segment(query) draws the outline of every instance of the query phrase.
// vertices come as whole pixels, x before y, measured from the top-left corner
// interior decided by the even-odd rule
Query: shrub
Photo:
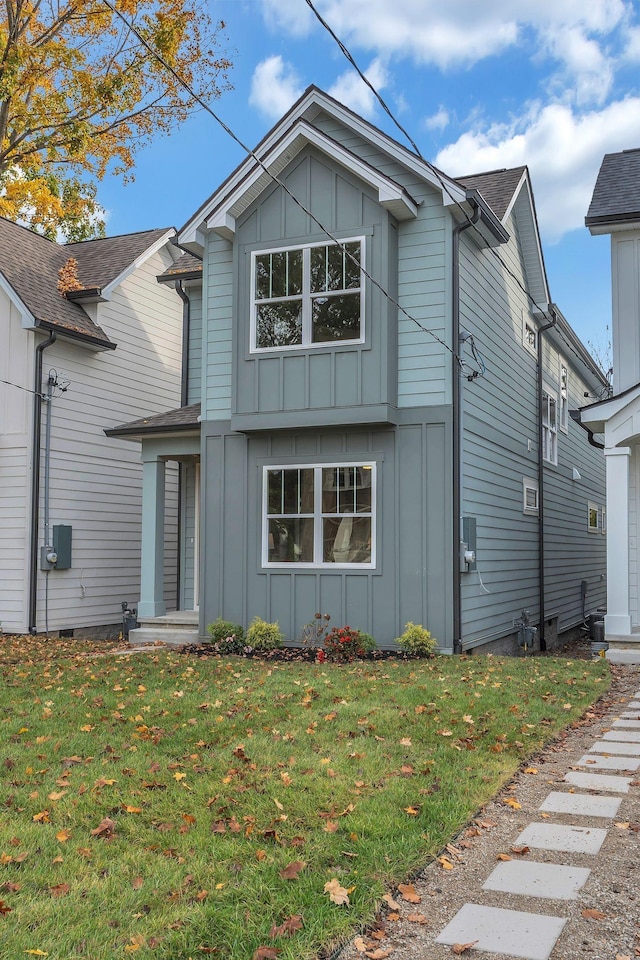
[[[335,661],[352,661],[357,658],[361,658],[372,652],[377,647],[373,636],[347,626],[335,627],[326,633],[324,640],[325,659]]]
[[[252,649],[259,650],[270,650],[280,647],[285,635],[280,631],[278,622],[268,623],[256,615],[247,630],[245,638],[246,645]]]
[[[428,630],[421,625],[417,625],[410,621],[406,624],[403,634],[395,640],[403,650],[412,655],[420,657],[432,657],[437,647],[437,641]]]
[[[211,644],[217,652],[224,654],[242,654],[245,650],[244,628],[240,625],[229,621],[226,621],[219,617],[216,621],[208,625],[207,629],[210,639]]]

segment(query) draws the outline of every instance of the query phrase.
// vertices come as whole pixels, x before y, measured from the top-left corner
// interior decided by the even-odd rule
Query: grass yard
[[[91,644],[23,641],[22,650],[7,638],[0,640],[0,959],[38,956],[58,960],[120,960],[131,956],[164,960],[198,960],[207,956],[229,960],[313,958],[372,919],[382,894],[433,857],[526,759],[605,692],[609,682],[606,663],[550,659],[443,658],[427,661],[385,661],[338,665],[192,657],[169,653],[115,657],[86,657]]]

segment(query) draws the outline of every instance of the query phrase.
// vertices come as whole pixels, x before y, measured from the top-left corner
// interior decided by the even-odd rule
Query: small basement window
[[[597,504],[590,502],[588,504],[588,533],[598,533],[600,528],[599,523],[599,508]]]

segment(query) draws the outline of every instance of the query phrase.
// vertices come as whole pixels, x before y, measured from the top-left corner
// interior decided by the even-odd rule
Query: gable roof
[[[607,232],[601,228],[611,225],[622,225],[640,222],[640,147],[618,153],[605,155],[598,174],[590,206],[585,221],[592,233]]]
[[[166,241],[174,232],[166,229],[63,245],[47,239],[22,226],[0,217],[0,283],[18,307],[28,324],[55,331],[101,348],[114,349],[116,345],[109,338],[103,329],[94,322],[76,301],[90,297],[95,298],[103,288],[116,285],[131,267],[153,247]],[[62,297],[57,288],[60,270],[72,256],[78,260],[78,278],[84,288]]]
[[[306,144],[312,144],[335,159],[378,190],[379,199],[399,220],[415,216],[415,202],[399,184],[331,138],[314,125],[314,120],[324,112],[442,193],[443,202],[457,219],[469,217],[473,211],[465,186],[441,172],[374,126],[316,87],[311,86],[262,140],[177,233],[180,245],[198,254],[204,246],[204,230],[211,229],[228,238],[234,234],[236,216],[283,170]],[[495,245],[509,238],[485,200],[479,199],[480,218],[476,227],[488,244]]]
[[[526,166],[520,166],[509,169],[505,168],[457,178],[460,183],[469,188],[478,190],[493,210],[502,223],[509,212],[518,187],[521,183],[524,175],[527,170]]]

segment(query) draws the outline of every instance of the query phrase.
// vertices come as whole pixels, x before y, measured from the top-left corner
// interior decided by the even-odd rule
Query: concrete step
[[[152,626],[142,626],[130,631],[129,636],[129,645],[134,648],[161,644],[176,647],[199,642],[199,632],[197,628],[186,627]]]

